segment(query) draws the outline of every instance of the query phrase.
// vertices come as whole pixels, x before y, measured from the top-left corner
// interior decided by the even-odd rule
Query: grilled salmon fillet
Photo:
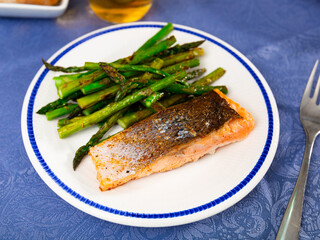
[[[184,103],[169,108],[161,111],[117,134],[109,138],[97,145],[91,148],[89,153],[95,165],[97,172],[97,178],[100,183],[100,189],[103,191],[111,189],[123,184],[131,180],[140,178],[158,172],[163,172],[177,168],[189,162],[195,161],[209,152],[215,151],[215,149],[224,145],[244,139],[254,127],[254,120],[250,114],[246,110],[219,91],[215,90]]]

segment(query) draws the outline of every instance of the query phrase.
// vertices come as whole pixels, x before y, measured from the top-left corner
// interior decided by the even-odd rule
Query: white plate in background
[[[54,6],[50,6],[31,4],[6,3],[0,3],[0,16],[3,17],[12,17],[45,18],[55,18],[63,14],[64,12],[67,8],[69,1],[70,0],[61,0],[59,4]]]

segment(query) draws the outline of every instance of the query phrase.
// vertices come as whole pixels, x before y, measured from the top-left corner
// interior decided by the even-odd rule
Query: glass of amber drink
[[[97,16],[104,20],[115,23],[124,23],[137,21],[141,19],[149,10],[152,4],[152,0],[89,0],[90,7]]]

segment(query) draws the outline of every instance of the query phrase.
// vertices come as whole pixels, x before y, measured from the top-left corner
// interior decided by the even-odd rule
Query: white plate
[[[30,4],[26,4],[4,3],[0,3],[0,16],[3,17],[23,17],[44,18],[54,18],[59,16],[64,13],[68,5],[69,0],[61,0],[59,4],[60,5],[53,6],[49,6]]]
[[[207,155],[198,161],[168,172],[155,174],[126,184],[110,191],[100,192],[94,166],[89,157],[85,158],[75,173],[72,168],[72,159],[77,148],[86,143],[92,134],[97,131],[97,127],[92,127],[69,137],[65,139],[59,139],[57,132],[56,121],[47,121],[45,117],[34,113],[42,106],[51,101],[58,99],[52,77],[61,74],[47,71],[43,66],[38,72],[30,85],[25,98],[22,113],[22,131],[24,143],[30,160],[40,176],[54,192],[71,204],[82,211],[102,219],[127,225],[151,227],[160,226],[170,226],[188,223],[203,219],[218,213],[233,205],[249,193],[260,181],[270,166],[277,148],[279,135],[279,120],[276,102],[268,85],[263,77],[250,61],[235,49],[221,40],[207,33],[185,26],[175,25],[174,33],[179,43],[183,43],[203,39],[207,40],[202,46],[205,50],[205,56],[201,57],[201,67],[207,67],[207,73],[219,67],[225,68],[227,72],[217,83],[227,85],[229,89],[229,97],[242,105],[252,114],[256,122],[255,130],[243,141],[218,149],[214,155]],[[86,61],[111,61],[130,55],[145,41],[162,27],[166,23],[152,22],[141,22],[131,24],[117,25],[92,32],[75,40],[61,49],[50,58],[49,62],[57,65],[68,66],[81,65]]]

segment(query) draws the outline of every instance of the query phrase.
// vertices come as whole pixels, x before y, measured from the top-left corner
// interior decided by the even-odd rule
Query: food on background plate
[[[44,5],[50,6],[59,5],[57,4],[61,1],[59,0],[0,0],[0,3],[10,3],[27,4]]]
[[[163,110],[119,133],[111,137],[91,148],[89,153],[94,161],[97,172],[97,178],[100,183],[100,189],[103,191],[111,189],[123,184],[131,180],[140,178],[158,172],[163,172],[177,168],[189,162],[196,161],[207,153],[213,151],[218,147],[237,141],[241,140],[247,136],[254,126],[254,121],[250,114],[238,104],[227,98],[224,94],[217,90],[217,92],[211,91],[197,98]]]
[[[68,114],[67,118],[60,118],[58,122],[58,133],[61,138],[65,138],[77,132],[93,125],[99,125],[99,130],[89,140],[85,145],[80,147],[76,152],[73,161],[73,168],[76,169],[82,160],[89,152],[96,166],[100,183],[100,189],[104,191],[118,186],[128,181],[148,175],[152,173],[166,171],[179,167],[188,162],[197,160],[208,152],[228,143],[240,140],[247,136],[254,126],[254,121],[249,113],[224,95],[228,93],[227,86],[209,86],[225,74],[225,69],[218,68],[203,77],[204,68],[188,71],[200,65],[198,57],[204,55],[204,49],[199,48],[203,40],[181,44],[176,44],[176,38],[171,36],[163,40],[173,29],[173,25],[168,23],[149,39],[135,52],[129,56],[110,63],[104,62],[87,62],[82,66],[72,66],[68,67],[54,66],[43,60],[45,67],[50,70],[67,73],[53,78],[57,89],[59,99],[49,103],[37,111],[38,114],[45,114],[49,121]],[[108,131],[116,124],[125,129],[99,144]]]

